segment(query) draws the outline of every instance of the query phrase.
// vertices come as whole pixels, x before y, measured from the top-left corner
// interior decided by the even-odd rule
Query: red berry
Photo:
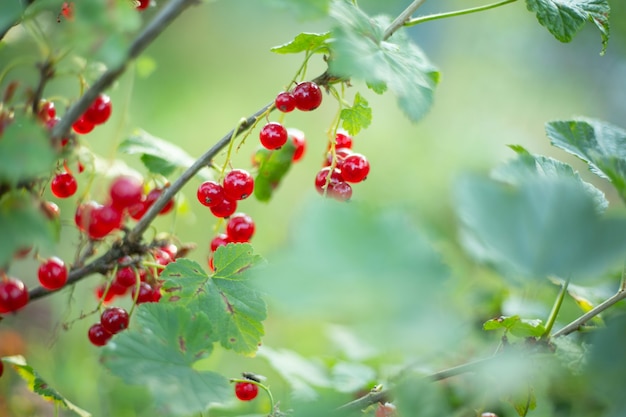
[[[94,208],[90,211],[89,222],[87,232],[91,239],[101,239],[103,238],[115,230],[121,227],[122,221],[122,213],[115,208],[109,205],[105,205]]]
[[[330,167],[323,167],[317,174],[315,180],[315,186],[317,190],[320,194],[324,194],[324,191],[327,187],[327,183],[329,188],[340,182],[344,182],[339,169],[335,168],[330,176],[330,180],[328,177],[330,171]]]
[[[335,148],[347,148],[351,149],[353,143],[352,138],[348,135],[344,133],[339,132],[336,134],[335,143]],[[329,147],[330,149],[330,144]]]
[[[172,243],[170,243],[160,247],[161,250],[166,253],[170,256],[171,260],[175,260],[176,259],[178,254],[178,250],[177,246]]]
[[[237,209],[237,202],[226,198],[216,205],[210,208],[210,210],[214,216],[221,218],[225,218],[231,216]]]
[[[16,278],[8,278],[8,279],[0,281],[0,313],[5,313],[17,311],[26,305],[29,300],[29,294],[27,289],[23,282]]]
[[[139,289],[139,293],[137,297],[136,304],[142,304],[148,302],[158,302],[161,297],[161,294],[159,289],[154,288],[149,284],[145,282],[141,282]],[[136,293],[136,288],[133,288],[132,292],[133,300]]]
[[[149,7],[150,3],[150,0],[135,0],[135,8],[138,10],[144,10]]]
[[[102,284],[95,289],[95,293],[97,300],[101,300],[105,303],[107,303],[111,301],[117,295],[111,289],[110,287],[106,293],[106,297],[105,295],[105,291],[107,286],[106,284]]]
[[[94,201],[89,201],[79,205],[76,210],[74,219],[77,227],[82,231],[87,231],[91,220],[91,211],[97,208],[102,206]]]
[[[250,382],[237,382],[235,385],[235,394],[238,399],[242,401],[248,401],[253,400],[257,396],[258,392],[258,385],[254,384]]]
[[[129,316],[126,310],[122,308],[118,307],[109,307],[104,310],[101,316],[101,322],[103,329],[112,334],[115,334],[127,328],[129,323]]]
[[[111,114],[112,108],[110,97],[104,94],[100,94],[94,101],[87,109],[83,115],[83,118],[94,125],[99,125],[105,123],[109,118]]]
[[[154,257],[156,263],[163,266],[167,266],[170,263],[174,261],[174,260],[167,251],[165,251],[160,248],[156,248],[153,253]]]
[[[298,109],[302,111],[310,111],[319,107],[322,101],[322,92],[318,85],[313,82],[303,82],[295,86],[292,93],[295,99],[295,104]]]
[[[306,139],[304,134],[301,130],[293,128],[288,128],[288,134],[292,141],[295,147],[295,151],[292,158],[292,162],[296,162],[300,160],[303,156],[306,149]]]
[[[61,119],[57,117],[53,117],[46,121],[45,127],[50,133],[54,127]],[[70,138],[69,136],[64,136],[66,137],[61,138],[60,143],[59,141],[60,146],[66,146],[68,142],[69,144]],[[53,144],[56,146],[56,143]]]
[[[77,190],[77,182],[73,175],[67,172],[56,174],[50,185],[52,193],[59,198],[67,198],[73,195]]]
[[[352,150],[348,148],[336,148],[335,153],[337,159],[336,164],[336,168],[341,169],[342,164],[346,157],[352,154]],[[332,153],[328,151],[326,158],[325,165],[323,166],[330,166],[332,163]]]
[[[88,331],[88,337],[91,343],[96,346],[104,346],[113,335],[107,331],[101,323],[96,323],[91,326]]]
[[[225,176],[223,183],[223,188],[225,197],[231,200],[244,200],[252,194],[254,187],[254,179],[247,171],[240,169],[234,169]]]
[[[154,203],[160,196],[164,190],[160,188],[156,188],[151,190],[146,197],[145,202],[146,210],[154,204]],[[174,201],[172,197],[166,204],[159,213],[161,215],[167,214],[172,210],[174,206]]]
[[[226,233],[229,239],[233,242],[249,242],[254,233],[255,229],[255,224],[251,217],[243,213],[239,213],[232,216],[229,220],[226,227]]]
[[[54,203],[49,201],[46,201],[41,203],[41,208],[43,212],[49,220],[55,220],[59,219],[60,215],[60,210],[57,204]]]
[[[366,157],[360,154],[353,154],[346,157],[341,165],[341,170],[342,176],[345,181],[353,183],[357,183],[362,181],[366,178],[369,173],[370,169],[370,165]]]
[[[327,194],[328,196],[340,201],[346,201],[350,199],[352,195],[352,187],[346,181],[342,181],[329,186]]]
[[[45,123],[52,119],[56,118],[56,112],[54,103],[51,101],[41,100],[38,113],[38,118]]]
[[[197,198],[199,202],[205,206],[210,207],[214,206],[221,202],[224,198],[224,190],[221,185],[214,181],[206,181],[198,187],[197,194]]]
[[[85,119],[84,115],[83,115],[73,123],[72,127],[75,132],[79,134],[85,134],[89,133],[94,129],[95,125],[91,122]]]
[[[118,269],[116,275],[114,282],[124,287],[131,287],[136,284],[136,276],[134,268],[130,266],[126,266]]]
[[[63,287],[67,281],[68,275],[68,270],[63,261],[57,257],[51,257],[41,264],[38,270],[38,278],[41,285],[45,288],[51,290],[55,290]]]
[[[228,243],[232,243],[232,241],[227,234],[220,233],[211,240],[210,244],[210,248],[211,252],[215,252],[216,251],[218,247],[227,245]]]
[[[149,206],[146,205],[145,200],[140,202],[129,207],[128,208],[128,212],[131,218],[135,220],[140,220],[146,212],[148,210]]]
[[[4,370],[4,366],[2,360],[0,360],[0,378],[2,375]]]
[[[290,112],[294,110],[296,106],[296,101],[294,96],[289,92],[282,92],[277,95],[275,102],[276,109],[282,112],[286,113]]]
[[[122,176],[115,179],[110,185],[109,192],[112,206],[121,211],[141,202],[143,197],[143,185],[141,181],[134,177],[126,176]]]
[[[288,137],[288,133],[284,126],[277,122],[269,122],[262,128],[259,135],[261,144],[267,149],[272,150],[277,149],[283,146],[287,141]]]

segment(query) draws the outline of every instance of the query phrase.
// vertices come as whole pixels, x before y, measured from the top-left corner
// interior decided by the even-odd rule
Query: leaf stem
[[[385,31],[383,37],[384,40],[386,40],[396,31],[401,27],[405,25],[410,19],[412,14],[420,7],[424,4],[426,0],[415,0],[399,15],[398,15]]]
[[[484,11],[502,6],[516,1],[518,0],[503,0],[503,1],[481,6],[449,12],[440,13],[423,16],[412,19],[405,21],[404,26],[407,27],[413,26],[424,22],[448,18],[458,16]]]
[[[569,277],[568,279],[561,284],[561,287],[550,314],[546,323],[545,330],[541,338],[546,339],[548,338],[553,327],[561,307],[570,281]]]

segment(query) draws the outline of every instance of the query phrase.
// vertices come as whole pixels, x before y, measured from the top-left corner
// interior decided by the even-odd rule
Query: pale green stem
[[[548,318],[546,325],[545,330],[541,338],[548,338],[553,327],[561,307],[570,281],[569,277],[561,286],[559,293]]]
[[[388,39],[391,35],[401,27],[405,25],[410,19],[412,14],[420,7],[424,4],[426,0],[415,0],[399,15],[394,20],[385,31],[383,37],[384,40]]]
[[[408,20],[404,24],[404,26],[407,27],[413,26],[424,22],[448,18],[458,16],[484,11],[502,6],[516,1],[518,0],[505,0],[499,2],[477,7],[460,10],[456,11],[440,13],[424,16],[423,16]]]

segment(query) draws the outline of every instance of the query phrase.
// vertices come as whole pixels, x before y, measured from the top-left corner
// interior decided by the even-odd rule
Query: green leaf
[[[269,3],[296,16],[297,19],[301,20],[322,18],[327,16],[330,2],[330,0],[270,0]]]
[[[394,389],[394,395],[395,399],[394,403],[397,407],[398,415],[405,416],[433,417],[448,416],[453,415],[450,409],[445,395],[443,386],[428,380],[421,376],[412,376],[405,380]]]
[[[506,397],[506,399],[515,409],[519,416],[523,417],[527,416],[529,412],[535,409],[537,404],[536,402],[536,398],[533,387],[529,385],[528,387]]]
[[[184,258],[168,265],[161,275],[165,281],[166,299],[188,307],[193,312],[202,312],[210,318],[217,338],[223,347],[245,354],[255,354],[264,332],[262,322],[266,317],[266,306],[259,294],[247,284],[249,269],[259,264],[262,260],[261,256],[253,254],[252,247],[248,244],[230,244],[219,248],[214,254],[215,273],[209,277],[198,264]]]
[[[369,106],[368,102],[358,93],[356,93],[352,107],[342,109],[340,116],[342,122],[342,126],[349,134],[353,136],[359,133],[361,129],[365,129],[371,124],[372,116],[372,110]]]
[[[503,316],[497,318],[491,319],[484,323],[483,328],[485,330],[495,330],[504,329],[515,336],[522,337],[541,337],[545,332],[545,327],[540,319],[523,319],[516,315],[507,317]]]
[[[609,179],[617,190],[622,199],[626,201],[626,131],[618,127],[603,121],[590,119],[577,119],[565,121],[554,121],[546,124],[546,132],[552,144],[580,158],[588,164],[591,171],[603,178]]]
[[[593,199],[597,208],[600,212],[604,211],[608,206],[608,202],[605,197],[604,193],[589,183],[583,181],[579,174],[570,165],[552,158],[529,153],[526,149],[521,146],[510,146],[517,154],[517,158],[506,163],[500,166],[491,172],[491,176],[495,179],[514,185],[518,185],[529,179],[537,176],[541,177],[559,179],[571,179],[580,184],[584,190],[588,192]]]
[[[541,278],[553,275],[564,279],[571,278],[573,282],[597,279],[626,255],[626,242],[623,238],[626,232],[626,218],[601,216],[597,211],[592,197],[577,183],[571,180],[540,178],[530,179],[516,187],[479,177],[469,176],[460,181],[456,190],[456,200],[457,214],[461,223],[461,239],[468,252],[481,261],[492,264],[508,275]]]
[[[188,155],[184,150],[169,142],[151,135],[144,131],[139,130],[133,135],[122,142],[118,148],[119,152],[130,154],[140,154],[142,161],[148,170],[153,173],[165,176],[171,175],[177,169],[188,169],[196,160]],[[204,168],[197,174],[202,180],[207,180],[212,179],[212,175],[208,169]]]
[[[28,181],[52,171],[56,157],[53,147],[43,128],[36,123],[32,118],[24,117],[17,117],[14,121],[7,126],[0,140],[0,183],[7,183],[12,186],[22,181]]]
[[[204,411],[213,404],[227,402],[232,396],[228,380],[217,373],[195,370],[194,364],[211,353],[217,335],[207,314],[189,309],[179,303],[147,303],[139,306],[136,310],[135,321],[128,330],[118,334],[109,341],[102,351],[102,362],[112,373],[121,378],[128,384],[145,386],[152,394],[155,404],[169,415],[184,416]]]
[[[328,54],[329,52],[327,42],[331,35],[329,31],[325,33],[299,33],[291,42],[271,48],[271,51],[276,53],[283,54],[306,52]]]
[[[22,4],[20,1],[4,1],[0,3],[0,35],[2,35],[12,27],[15,23],[19,21],[23,11]]]
[[[367,82],[366,84],[368,88],[374,92],[379,95],[384,94],[387,90],[387,86],[385,83]]]
[[[64,407],[82,417],[91,417],[91,414],[73,404],[45,381],[41,377],[31,366],[29,366],[23,356],[15,355],[1,358],[2,362],[9,363],[26,382],[29,390],[45,399],[54,403],[59,406]]]
[[[528,10],[535,13],[540,24],[548,29],[551,34],[557,39],[562,42],[570,42],[574,36],[582,27],[586,21],[591,21],[597,26],[601,33],[602,41],[602,55],[606,51],[609,38],[609,18],[610,8],[608,0],[525,0]]]
[[[411,121],[417,121],[425,115],[432,105],[434,89],[439,79],[439,73],[419,48],[402,32],[397,32],[388,40],[384,40],[384,32],[389,23],[388,19],[371,18],[351,3],[336,1],[331,4],[331,16],[336,20],[331,47],[331,58],[329,62],[329,70],[333,75],[349,78],[361,79],[379,91],[386,85],[398,98],[398,104]]]
[[[264,148],[259,150],[255,155],[255,161],[259,166],[257,174],[255,178],[254,194],[258,201],[268,202],[271,198],[274,191],[278,186],[291,167],[294,153],[296,149],[291,139],[278,150],[269,151]],[[293,128],[288,129],[290,139],[294,132]],[[301,131],[295,134],[303,134]]]

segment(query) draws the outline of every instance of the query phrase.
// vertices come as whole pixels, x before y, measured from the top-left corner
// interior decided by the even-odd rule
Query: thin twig
[[[420,7],[424,4],[426,0],[415,0],[399,15],[398,15],[385,31],[383,37],[384,41],[387,39],[400,28],[408,21],[410,20],[412,14]]]
[[[454,11],[434,14],[419,17],[405,21],[404,26],[408,27],[423,23],[429,21],[437,20],[442,19],[474,13],[485,11],[491,9],[515,2],[516,0],[504,0],[499,2],[477,7]]]

